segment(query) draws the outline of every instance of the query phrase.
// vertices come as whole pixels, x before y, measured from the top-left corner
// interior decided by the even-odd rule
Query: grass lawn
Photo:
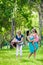
[[[42,46],[38,49],[36,58],[35,60],[33,56],[32,55],[30,59],[27,58],[29,53],[28,47],[24,46],[23,49],[23,54],[22,59],[19,55],[17,59],[16,55],[15,57],[16,51],[15,49],[9,50],[11,49],[4,49],[0,50],[0,65],[43,65],[43,46]]]

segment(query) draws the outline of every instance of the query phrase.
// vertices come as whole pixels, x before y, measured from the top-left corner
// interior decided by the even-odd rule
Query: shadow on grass
[[[37,61],[43,62],[43,59],[37,59]]]
[[[24,58],[26,59],[23,59],[20,61],[24,63],[25,62],[35,62],[32,60],[28,59]]]
[[[22,59],[22,62],[30,62],[30,61],[26,59]]]

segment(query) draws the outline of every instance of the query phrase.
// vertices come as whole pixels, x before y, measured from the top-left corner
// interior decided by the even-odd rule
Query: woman
[[[34,38],[30,33],[29,29],[27,32],[27,39],[29,46],[30,54],[29,55],[29,59],[30,57],[34,52],[35,49],[34,48],[33,42]]]
[[[18,52],[20,49],[20,56],[22,56],[22,51],[23,39],[23,35],[22,35],[20,30],[17,32],[16,39],[18,42],[16,48],[16,56],[18,56]]]
[[[36,48],[35,50],[36,46],[34,43],[35,39],[34,41],[34,35],[32,33],[31,35],[29,31],[27,31],[27,39],[29,44],[29,48],[30,52],[29,57],[30,58],[33,53],[35,58],[35,52]]]

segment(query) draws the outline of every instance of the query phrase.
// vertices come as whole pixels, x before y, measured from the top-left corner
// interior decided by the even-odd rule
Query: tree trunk
[[[39,21],[40,29],[39,27],[41,38],[42,36],[42,34],[43,30],[42,32],[43,24],[43,2],[41,2],[39,9]]]
[[[14,30],[16,30],[16,26],[15,28],[16,24],[15,26],[14,14],[17,14],[15,13],[17,9],[17,0],[15,0],[15,2],[12,14],[11,21],[12,19],[11,25],[12,29],[11,36],[13,40],[14,36]]]
[[[14,19],[12,19],[11,26],[12,27],[11,34],[12,39],[14,39],[14,22],[15,24]]]

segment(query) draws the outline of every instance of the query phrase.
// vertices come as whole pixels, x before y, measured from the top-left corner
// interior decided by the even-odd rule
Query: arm
[[[23,42],[24,38],[22,36],[21,41],[18,41],[18,43],[19,43]]]
[[[24,38],[22,36],[21,41],[22,43],[24,39]]]
[[[23,34],[22,36],[21,34],[21,41],[19,42],[23,42],[24,38]]]
[[[27,41],[32,42],[35,40],[30,40],[28,36],[27,39]]]

